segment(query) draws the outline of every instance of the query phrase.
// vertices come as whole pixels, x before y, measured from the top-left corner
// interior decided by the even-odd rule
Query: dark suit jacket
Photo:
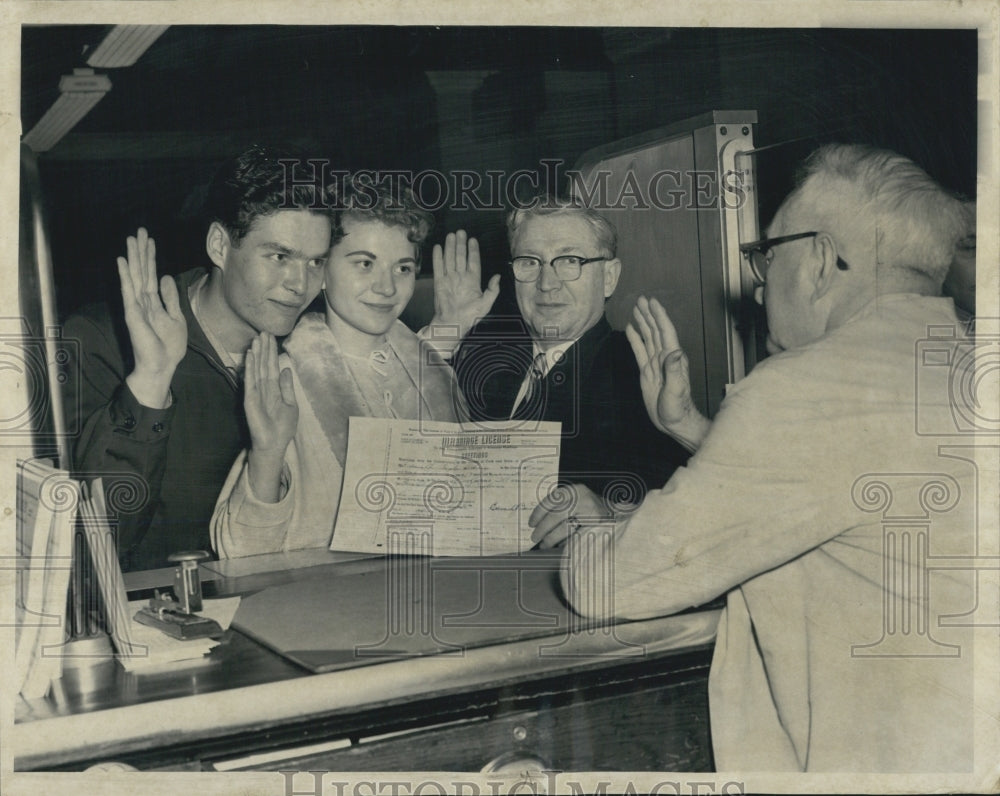
[[[564,359],[550,370],[530,404],[519,408],[517,417],[562,422],[560,477],[565,482],[584,483],[597,493],[618,499],[637,501],[650,489],[662,487],[677,467],[685,463],[690,453],[651,424],[642,398],[637,363],[624,333],[613,331],[604,317],[567,350]],[[464,339],[452,362],[474,420],[509,420],[515,399],[532,359],[532,342],[522,318],[485,318]]]

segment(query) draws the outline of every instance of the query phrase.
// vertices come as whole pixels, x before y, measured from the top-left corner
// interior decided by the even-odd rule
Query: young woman
[[[237,458],[219,497],[211,528],[214,548],[221,558],[329,546],[339,502],[351,416],[457,421],[465,416],[464,404],[449,366],[426,347],[398,318],[414,291],[421,247],[433,220],[408,194],[394,196],[381,187],[366,185],[363,193],[348,186],[335,213],[333,243],[324,273],[325,314],[306,313],[283,344],[284,353],[279,357],[274,337],[264,332],[253,341],[245,366],[245,406],[252,446]]]

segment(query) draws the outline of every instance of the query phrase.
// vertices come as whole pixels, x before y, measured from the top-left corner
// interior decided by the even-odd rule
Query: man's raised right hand
[[[153,408],[165,408],[170,402],[170,384],[177,366],[185,354],[187,343],[187,325],[180,308],[176,282],[167,275],[157,282],[155,254],[155,243],[144,228],[139,228],[136,236],[127,238],[127,258],[118,257],[117,262],[124,308],[124,314],[136,365],[125,381],[140,404]]]
[[[457,325],[459,339],[465,336],[472,327],[490,311],[499,293],[499,275],[493,275],[484,291],[481,285],[481,268],[479,247],[476,239],[468,236],[464,230],[459,230],[455,233],[448,233],[443,247],[439,244],[434,246],[432,254],[434,281],[434,297],[435,313],[430,325]]]

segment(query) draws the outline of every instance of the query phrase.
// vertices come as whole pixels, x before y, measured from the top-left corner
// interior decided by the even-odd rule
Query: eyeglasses
[[[767,272],[773,258],[769,251],[776,245],[819,235],[820,231],[811,231],[761,240],[739,245],[740,251],[748,263],[755,280],[761,285],[765,284]],[[838,256],[836,266],[841,270],[848,270],[849,266],[843,259]]]
[[[574,281],[580,278],[582,271],[582,266],[590,263],[609,260],[609,257],[599,257],[585,258],[574,255],[563,255],[554,258],[549,262],[557,278],[563,282]],[[512,259],[510,263],[515,279],[520,282],[534,282],[539,278],[544,261],[537,257],[531,256],[520,256]]]

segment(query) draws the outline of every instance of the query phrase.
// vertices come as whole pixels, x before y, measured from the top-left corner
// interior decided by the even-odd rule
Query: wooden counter
[[[11,742],[17,770],[78,770],[98,762],[115,761],[146,769],[163,768],[188,770],[305,768],[337,770],[479,770],[497,758],[521,755],[564,770],[704,770],[711,766],[707,720],[707,669],[719,611],[707,610],[599,628],[575,627],[571,630],[507,632],[503,643],[485,643],[448,654],[358,660],[356,666],[314,675],[236,630],[227,631],[222,644],[201,662],[158,673],[129,674],[112,660],[77,675],[68,672],[47,699],[18,705]],[[386,567],[385,560],[308,550],[304,553],[211,563],[202,567],[206,596],[254,593],[271,586]],[[535,554],[501,563],[507,569],[558,568],[558,554]],[[129,575],[129,589],[143,594],[171,573]],[[496,569],[496,561],[483,559],[483,569]]]

